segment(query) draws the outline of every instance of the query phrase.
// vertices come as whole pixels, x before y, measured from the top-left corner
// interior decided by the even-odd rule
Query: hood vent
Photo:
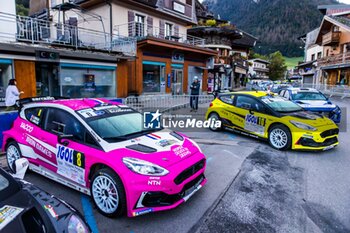
[[[132,145],[126,146],[126,148],[140,152],[147,153],[153,153],[158,151],[154,148],[141,144],[134,144]]]
[[[182,136],[176,132],[174,131],[170,133],[170,135],[181,141],[185,140],[184,139],[183,136]]]

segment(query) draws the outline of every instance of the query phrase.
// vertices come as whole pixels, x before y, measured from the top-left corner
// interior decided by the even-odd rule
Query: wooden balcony
[[[329,32],[322,36],[322,45],[325,46],[332,46],[337,45],[339,44],[341,32],[339,31],[335,32]]]
[[[343,53],[326,57],[317,60],[317,62],[319,67],[331,66],[336,65],[349,64],[350,62],[350,52],[346,52],[348,53]]]

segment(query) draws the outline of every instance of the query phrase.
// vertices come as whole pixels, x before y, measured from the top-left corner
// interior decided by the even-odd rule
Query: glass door
[[[172,71],[173,81],[173,86],[172,91],[173,95],[178,95],[183,94],[183,70],[181,69],[174,69],[173,67]]]
[[[59,76],[58,74],[59,68],[58,64],[54,63],[36,63],[36,82],[37,96],[60,96]]]

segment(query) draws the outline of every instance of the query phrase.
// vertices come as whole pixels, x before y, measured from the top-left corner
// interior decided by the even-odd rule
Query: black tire
[[[289,128],[281,124],[276,124],[278,125],[273,125],[269,130],[268,139],[269,143],[274,149],[281,150],[287,150],[291,148],[292,142],[292,136],[290,132]]]
[[[218,131],[222,130],[222,122],[218,114],[216,113],[210,113],[209,118],[208,116],[208,120],[212,119],[216,121],[221,121],[221,127],[217,128],[215,127],[211,127],[214,125],[212,124],[211,123],[209,129],[213,131]]]
[[[6,157],[8,168],[12,171],[10,172],[14,173],[16,172],[15,161],[23,156],[17,142],[13,141],[11,141],[6,147]],[[18,155],[14,155],[15,151],[19,154]]]
[[[90,189],[92,199],[98,211],[102,214],[108,217],[118,217],[124,215],[126,212],[126,197],[124,187],[122,182],[118,175],[115,172],[108,168],[104,168],[99,170],[93,175],[91,182]],[[107,211],[102,209],[100,204],[97,203],[98,199],[96,198],[99,198],[93,194],[95,193],[93,190],[97,191],[94,185],[94,184],[99,185],[97,183],[99,179],[106,179],[110,181],[112,186],[113,184],[116,189],[116,192],[118,196],[118,203],[116,208],[114,210],[112,207],[111,211]],[[112,193],[106,190],[102,191],[101,189],[101,192],[108,193],[108,195],[113,196],[116,193],[112,194]],[[111,188],[110,191],[112,190]],[[107,197],[110,198],[109,196]]]

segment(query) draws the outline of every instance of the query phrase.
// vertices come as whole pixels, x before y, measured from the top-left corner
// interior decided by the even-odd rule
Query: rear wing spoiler
[[[69,97],[55,96],[40,96],[38,97],[31,97],[25,98],[18,100],[17,104],[20,110],[24,105],[31,103],[40,102],[56,100],[63,99],[70,99]]]

